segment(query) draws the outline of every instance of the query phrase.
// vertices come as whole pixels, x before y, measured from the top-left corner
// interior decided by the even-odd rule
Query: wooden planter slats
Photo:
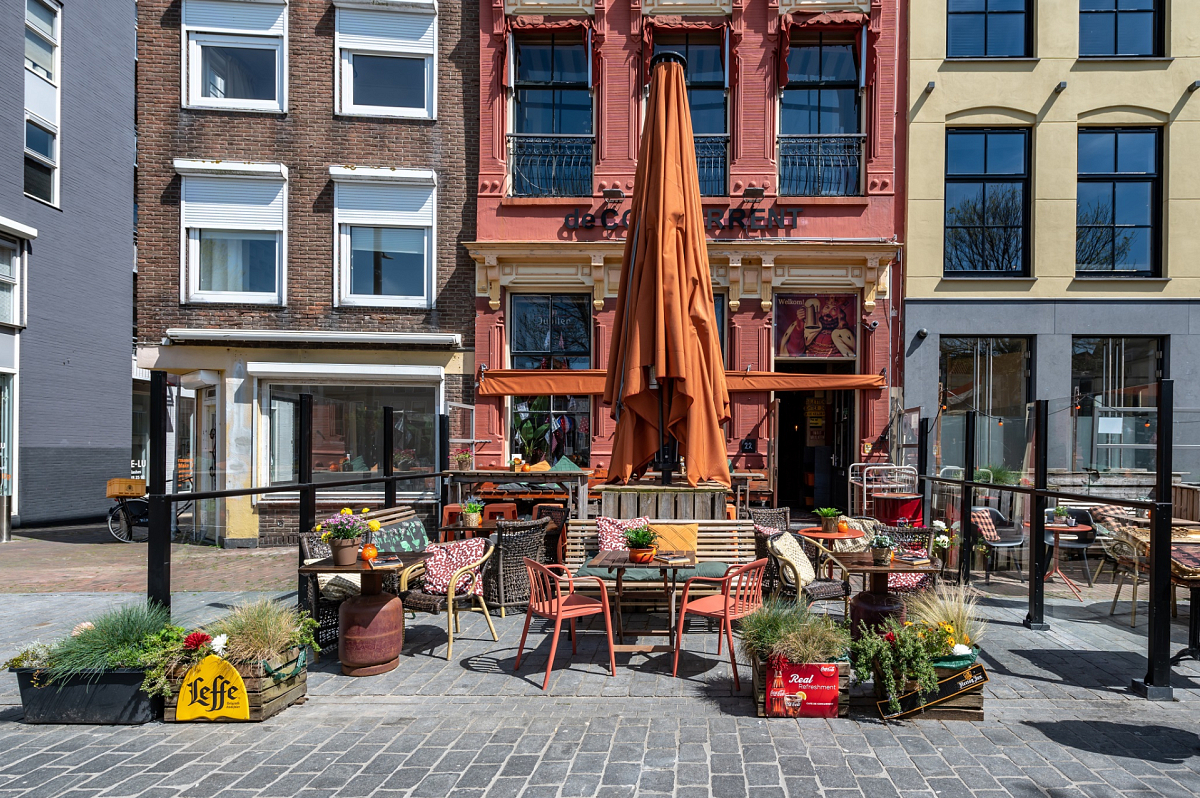
[[[933,706],[926,707],[914,713],[904,716],[903,720],[923,719],[930,720],[953,720],[982,721],[984,717],[984,702],[983,685],[981,684]],[[950,677],[960,672],[962,668],[948,668],[934,667],[939,681]],[[870,703],[874,706],[877,701],[886,700],[886,695],[880,682],[875,681],[873,699]],[[909,683],[906,687],[910,690],[916,690],[916,683]]]
[[[757,717],[766,717],[766,664],[756,659],[752,664],[752,677]],[[848,717],[850,704],[850,675],[851,671],[849,662],[838,662],[839,680],[838,717]]]
[[[263,674],[263,668],[245,664],[234,665],[244,682],[250,707],[249,722],[259,722],[269,718],[291,705],[305,700],[307,689],[307,668],[302,669],[299,673],[287,679],[277,681],[271,676]],[[171,675],[172,696],[165,701],[164,712],[164,722],[177,722],[176,713],[179,691],[187,669],[180,669]],[[292,649],[288,654],[277,657],[267,662],[273,670],[283,673],[291,672],[299,655],[299,649]],[[242,722],[222,718],[216,722]]]
[[[728,489],[718,483],[714,486],[702,485],[695,488],[683,484],[670,486],[654,485],[618,485],[601,487],[601,516],[625,519],[644,517],[660,519],[697,520],[718,520],[726,518],[726,508]]]

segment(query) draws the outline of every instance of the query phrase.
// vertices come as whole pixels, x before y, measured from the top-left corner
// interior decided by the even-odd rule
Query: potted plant
[[[461,518],[463,525],[467,527],[479,527],[482,522],[482,514],[484,506],[482,502],[474,500],[469,500],[463,504]]]
[[[1060,505],[1055,507],[1053,513],[1055,523],[1068,526],[1074,526],[1074,522],[1073,518],[1070,514],[1069,510],[1066,506]]]
[[[316,531],[321,533],[321,540],[330,546],[334,566],[353,566],[358,558],[358,550],[364,536],[369,532],[379,531],[380,525],[376,520],[368,520],[356,514],[349,508],[343,508],[339,514],[331,517],[315,527]],[[363,508],[362,515],[368,513],[370,508]]]
[[[960,667],[970,665],[978,657],[980,640],[985,634],[986,624],[977,611],[978,598],[962,585],[950,586],[939,584],[934,588],[911,595],[906,602],[906,611],[910,620],[927,628],[937,630],[950,650],[947,654],[934,660],[935,668],[944,669],[965,660]]]
[[[878,534],[872,540],[870,546],[874,565],[879,566],[886,566],[891,560],[893,551],[895,547],[895,542],[888,534]]]
[[[630,562],[642,564],[650,563],[654,558],[657,552],[656,543],[658,535],[648,526],[641,526],[626,531],[624,535],[629,551]]]
[[[160,707],[143,688],[150,639],[169,625],[170,611],[158,604],[145,603],[127,605],[109,610],[92,621],[78,624],[69,636],[50,644],[32,643],[5,664],[16,674],[26,723],[142,724],[152,720],[159,715]]]
[[[740,621],[742,651],[752,663],[759,715],[777,717],[833,717],[846,714],[848,706],[849,666],[846,655],[850,640],[847,628],[826,615],[809,612],[803,604],[788,600],[768,599],[760,608]]]
[[[838,520],[841,515],[841,511],[836,508],[825,507],[814,510],[821,520],[821,526],[823,533],[830,534],[835,534],[838,530]]]
[[[467,447],[463,447],[453,451],[452,456],[457,470],[469,470],[473,457],[471,449]]]
[[[936,635],[926,634],[927,628],[908,622],[902,624],[894,617],[887,617],[883,623],[872,628],[863,622],[859,638],[851,643],[851,661],[858,681],[874,681],[876,696],[887,701],[892,714],[901,712],[900,696],[916,691],[922,703],[937,687],[938,678],[932,661],[951,652],[944,639]]]

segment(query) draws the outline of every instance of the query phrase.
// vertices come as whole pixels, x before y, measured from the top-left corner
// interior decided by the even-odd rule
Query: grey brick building
[[[105,479],[130,474],[130,327],[132,316],[131,274],[133,265],[135,6],[133,0],[64,4],[49,0],[25,0],[5,4],[0,67],[0,142],[0,221],[0,477],[3,491],[14,495],[14,523],[42,523],[101,517],[106,509]]]

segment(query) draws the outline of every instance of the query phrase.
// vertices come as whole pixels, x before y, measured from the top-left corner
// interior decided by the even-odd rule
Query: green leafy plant
[[[647,549],[653,547],[657,540],[657,535],[649,526],[643,526],[628,530],[624,534],[627,545],[630,549]]]
[[[1065,519],[1069,517],[1069,509],[1065,506],[1060,506],[1054,507],[1054,515],[1056,519]]]
[[[467,501],[462,506],[462,512],[465,514],[482,514],[484,506],[482,502],[476,501]]]
[[[749,659],[767,660],[772,657],[780,657],[794,663],[828,662],[844,657],[850,641],[848,628],[827,616],[810,612],[803,604],[793,601],[773,598],[765,601],[761,607],[740,621],[741,648]]]
[[[49,666],[51,647],[39,641],[34,641],[28,645],[17,654],[2,664],[4,668],[44,668]]]
[[[451,453],[457,465],[461,468],[465,467],[471,463],[473,455],[471,449],[466,447],[456,449]]]
[[[224,658],[232,662],[260,666],[262,661],[283,654],[295,647],[310,647],[319,653],[313,633],[318,624],[306,613],[269,599],[263,599],[235,607],[229,614],[206,626],[204,630],[215,637],[227,636]]]
[[[60,682],[81,674],[99,675],[104,670],[126,667],[139,667],[143,665],[145,639],[163,630],[170,622],[170,611],[157,603],[138,603],[115,608],[101,615],[89,624],[80,624],[71,635],[54,644],[49,653],[47,671],[50,682]]]
[[[929,631],[924,625],[918,626],[910,623],[902,625],[889,616],[882,625],[873,630],[864,623],[860,627],[860,638],[851,643],[850,649],[852,666],[859,681],[876,680],[880,682],[892,712],[897,713],[902,710],[898,698],[908,692],[909,682],[914,683],[923,705],[926,697],[936,689],[938,680],[933,660],[951,653],[945,637]]]
[[[998,463],[985,465],[981,469],[977,469],[977,476],[979,476],[979,472],[986,469],[991,472],[991,476],[990,483],[998,485],[1015,485],[1019,483],[1021,472]],[[979,481],[988,481],[983,479],[979,479]]]
[[[547,435],[550,429],[549,396],[540,396],[528,399],[528,410],[514,411],[514,439],[521,452],[523,461],[532,464],[539,462],[544,456],[548,448]]]
[[[879,534],[874,537],[871,542],[871,548],[886,549],[895,549],[896,545],[895,541],[890,535],[884,534]]]
[[[841,511],[836,508],[826,507],[824,508],[817,508],[815,511],[816,515],[822,518],[837,518],[841,516]]]
[[[169,678],[177,669],[189,667],[205,655],[207,650],[187,650],[184,645],[188,631],[182,626],[168,626],[158,632],[144,639],[141,665],[145,671],[143,682],[143,690],[149,694],[168,697],[174,692]]]

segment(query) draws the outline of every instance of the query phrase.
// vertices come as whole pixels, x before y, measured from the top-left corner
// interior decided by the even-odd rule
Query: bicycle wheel
[[[110,510],[108,514],[107,521],[109,531],[118,541],[126,543],[132,542],[132,523],[126,510],[120,504]]]

